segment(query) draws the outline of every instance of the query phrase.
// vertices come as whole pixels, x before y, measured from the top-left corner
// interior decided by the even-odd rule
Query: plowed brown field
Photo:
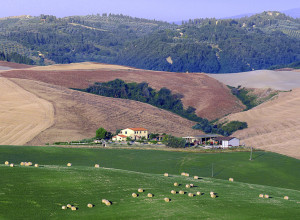
[[[147,104],[129,100],[110,98],[95,95],[72,90],[64,87],[58,86],[36,81],[21,79],[10,79],[14,82],[29,92],[38,96],[52,103],[55,109],[55,120],[54,125],[38,135],[31,141],[26,144],[33,145],[37,145],[59,141],[69,141],[80,140],[84,138],[93,137],[97,128],[102,127],[115,133],[116,129],[130,127],[146,127],[150,132],[159,133],[167,133],[179,136],[198,134],[202,133],[191,128],[195,123],[182,118],[172,113],[157,108]]]
[[[289,92],[280,93],[279,96],[248,111],[233,114],[225,118],[232,120],[246,121],[248,124],[248,128],[234,133],[234,136],[241,138],[246,145],[283,154],[300,159],[300,88],[299,88]]]
[[[104,82],[113,80],[117,78],[125,80],[127,82],[148,82],[150,86],[158,90],[163,87],[170,89],[174,93],[179,93],[184,95],[182,101],[186,107],[191,106],[195,107],[197,115],[211,120],[222,117],[231,113],[243,110],[244,106],[236,97],[232,95],[229,89],[225,85],[214,79],[204,74],[198,73],[189,74],[153,71],[149,71],[133,69],[126,67],[121,68],[120,66],[97,64],[91,64],[91,67],[85,63],[83,64],[61,65],[46,67],[37,67],[25,70],[14,70],[3,72],[1,75],[12,78],[17,78],[30,79],[71,88],[86,88],[95,82]]]
[[[52,125],[54,121],[54,109],[51,103],[45,100],[39,98],[35,95],[25,90],[19,86],[7,79],[0,77],[0,145],[22,145],[33,139],[33,138]]]

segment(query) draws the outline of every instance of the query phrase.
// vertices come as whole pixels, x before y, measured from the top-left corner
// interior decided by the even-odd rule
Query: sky
[[[0,17],[27,15],[37,16],[43,14],[54,15],[58,17],[62,17],[74,15],[81,15],[109,13],[129,15],[135,17],[153,19],[172,22],[173,21],[179,21],[197,18],[203,18],[210,17],[221,18],[250,13],[259,13],[265,11],[282,11],[295,8],[300,8],[300,0],[0,0]]]

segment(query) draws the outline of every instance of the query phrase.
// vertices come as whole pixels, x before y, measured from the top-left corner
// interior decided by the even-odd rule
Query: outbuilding
[[[220,144],[221,146],[222,144],[222,148],[235,147],[240,146],[240,140],[238,138],[234,137],[217,137],[215,138],[214,139],[214,140],[219,142]]]

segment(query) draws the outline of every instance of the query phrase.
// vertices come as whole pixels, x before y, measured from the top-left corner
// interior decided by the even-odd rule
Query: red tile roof
[[[143,128],[127,128],[132,130],[135,131],[147,131],[147,129]]]
[[[127,136],[120,134],[121,135],[116,135],[123,138],[124,138],[128,137]]]

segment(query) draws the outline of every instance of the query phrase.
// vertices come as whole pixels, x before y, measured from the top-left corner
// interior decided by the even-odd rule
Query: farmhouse
[[[148,130],[144,128],[128,128],[121,130],[120,134],[125,135],[123,136],[129,137],[134,140],[138,140],[143,138],[148,139]]]
[[[126,141],[127,136],[120,134],[117,135],[113,137],[112,138],[113,141]]]
[[[234,137],[217,137],[213,139],[216,141],[218,141],[223,148],[227,148],[231,146],[235,147],[240,145],[240,142],[238,138]]]

